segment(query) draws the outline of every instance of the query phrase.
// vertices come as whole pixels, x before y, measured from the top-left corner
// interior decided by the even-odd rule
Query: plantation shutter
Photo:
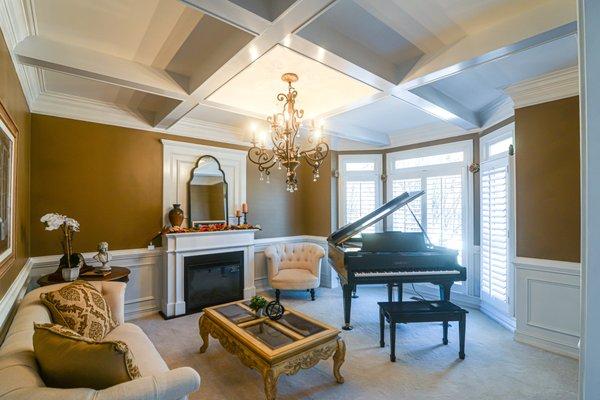
[[[508,161],[505,157],[482,163],[480,171],[481,187],[481,236],[480,240],[481,258],[481,293],[482,299],[486,300],[502,310],[506,310],[509,301],[508,294],[509,238],[508,240],[509,218],[509,178]]]

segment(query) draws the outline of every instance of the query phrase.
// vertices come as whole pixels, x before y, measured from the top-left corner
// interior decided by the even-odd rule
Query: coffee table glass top
[[[272,349],[276,349],[296,341],[296,339],[284,333],[278,329],[276,325],[265,321],[250,325],[245,327],[244,330],[251,334],[251,335],[265,344]]]
[[[278,320],[272,320],[267,317],[258,317],[249,307],[249,301],[241,301],[239,302],[226,304],[209,308],[252,337],[258,340],[269,348],[274,351],[285,346],[308,338],[327,331],[332,329],[293,310],[286,310],[285,314]]]

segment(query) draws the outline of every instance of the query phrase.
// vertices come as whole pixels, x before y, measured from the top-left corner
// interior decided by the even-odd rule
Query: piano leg
[[[398,283],[397,288],[398,286],[397,300],[398,302],[402,302],[403,298],[403,285],[402,283]]]
[[[439,286],[440,296],[440,300],[445,301],[450,301],[451,289],[453,283],[448,283],[446,284],[440,284]]]
[[[357,292],[357,288],[356,285],[355,285],[352,290],[352,298],[357,299],[355,298],[359,298],[359,296],[355,293]]]
[[[344,330],[352,330],[353,327],[350,325],[351,307],[352,294],[353,290],[353,286],[345,283],[342,287],[343,293],[344,316],[344,320],[345,324],[342,328]]]

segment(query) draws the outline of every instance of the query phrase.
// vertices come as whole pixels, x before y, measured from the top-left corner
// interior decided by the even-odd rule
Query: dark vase
[[[184,218],[184,213],[182,209],[180,208],[180,204],[173,204],[173,207],[168,214],[169,220],[172,226],[175,227],[181,226],[183,222]]]

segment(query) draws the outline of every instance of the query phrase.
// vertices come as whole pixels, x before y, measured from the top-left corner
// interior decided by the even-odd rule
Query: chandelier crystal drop
[[[282,111],[266,118],[269,124],[272,146],[268,150],[266,146],[266,137],[259,137],[253,136],[252,145],[248,152],[248,157],[251,162],[257,165],[262,181],[265,174],[268,184],[271,168],[276,165],[278,169],[286,169],[286,190],[290,192],[298,191],[298,180],[296,170],[303,158],[312,169],[314,182],[319,178],[319,169],[329,153],[329,147],[322,137],[320,127],[315,127],[314,120],[309,124],[308,129],[310,133],[305,140],[306,149],[302,149],[299,139],[304,111],[295,109],[296,100],[298,93],[292,84],[298,80],[298,76],[293,73],[284,73],[280,79],[288,83],[288,93],[278,93],[276,100],[282,104]]]

